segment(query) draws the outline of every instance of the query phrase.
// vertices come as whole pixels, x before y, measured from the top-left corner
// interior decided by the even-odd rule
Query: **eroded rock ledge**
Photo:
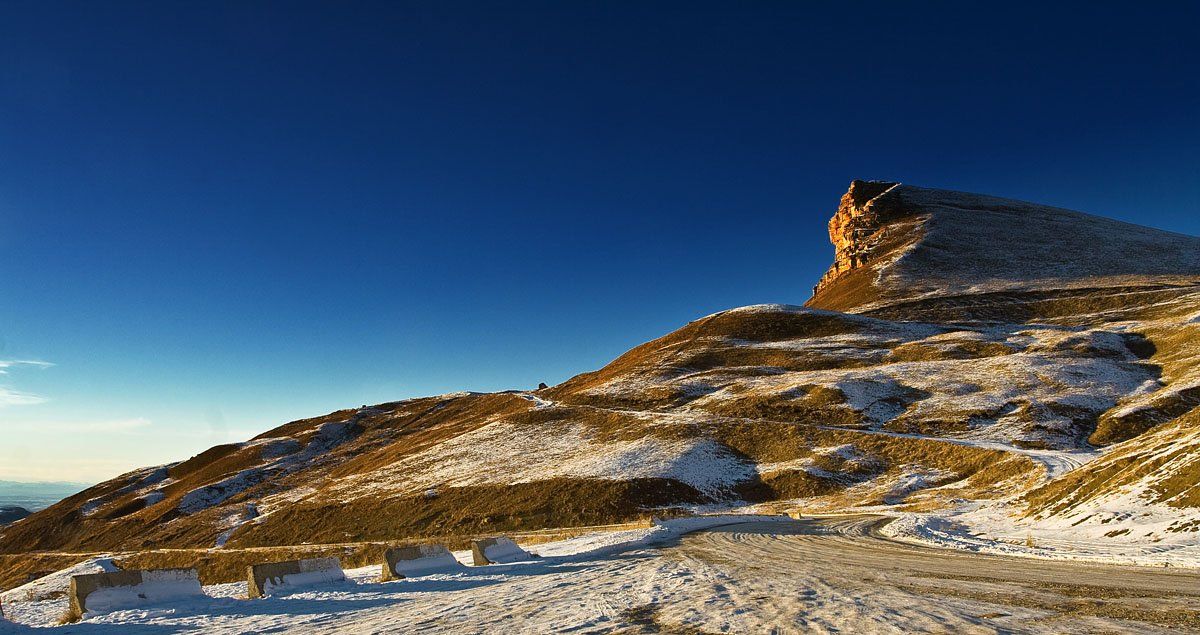
[[[853,180],[849,189],[841,198],[838,209],[827,225],[831,242],[835,247],[835,258],[833,263],[814,288],[814,295],[845,274],[874,260],[876,256],[876,249],[881,243],[881,230],[885,224],[905,215],[899,196],[895,191],[900,184],[894,182]]]

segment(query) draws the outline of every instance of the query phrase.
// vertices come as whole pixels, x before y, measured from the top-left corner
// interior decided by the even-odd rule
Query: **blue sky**
[[[832,256],[824,225],[851,178],[879,178],[1035,200],[1190,234],[1200,234],[1200,88],[1195,74],[1197,5],[917,3],[726,3],[147,3],[7,2],[0,9],[0,479],[99,480],[141,465],[181,459],[215,443],[240,440],[281,423],[346,407],[451,391],[533,387],[597,367],[629,348],[715,310],[761,302],[802,303]]]

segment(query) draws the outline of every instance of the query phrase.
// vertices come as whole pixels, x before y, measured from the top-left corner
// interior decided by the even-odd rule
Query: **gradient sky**
[[[140,465],[183,459],[212,444],[243,439],[286,421],[351,406],[465,389],[488,391],[559,382],[709,312],[761,302],[803,303],[832,256],[824,225],[851,178],[878,178],[1027,199],[1200,235],[1200,54],[1194,38],[1200,4],[904,3],[589,3],[30,2],[0,2],[0,479],[101,480]]]

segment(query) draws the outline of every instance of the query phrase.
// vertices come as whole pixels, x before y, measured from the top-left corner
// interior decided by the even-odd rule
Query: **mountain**
[[[116,550],[154,547],[244,547],[375,540],[614,522],[669,508],[715,509],[754,504],[767,511],[881,508],[934,514],[964,509],[1002,510],[1007,522],[1113,536],[1171,543],[1200,529],[1197,467],[1200,455],[1200,239],[1068,211],[1004,199],[880,182],[854,181],[829,224],[836,260],[805,306],[757,305],[716,313],[631,350],[604,367],[545,389],[484,394],[458,393],[349,409],[282,425],[247,442],[218,446],[178,463],[138,470],[81,492],[0,532],[0,554],[36,550]]]
[[[22,519],[30,515],[30,511],[22,507],[13,505],[0,505],[0,527],[7,525]]]
[[[1060,293],[1064,290],[1132,286],[1194,284],[1200,275],[1200,239],[1058,208],[981,195],[923,188],[890,182],[854,181],[827,227],[835,249],[835,261],[818,284],[807,306],[852,312],[930,298],[947,298],[1013,291],[1039,290]]]

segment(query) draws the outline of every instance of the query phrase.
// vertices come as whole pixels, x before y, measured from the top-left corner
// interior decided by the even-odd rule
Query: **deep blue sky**
[[[1200,235],[1199,5],[906,3],[563,3],[6,2],[0,4],[0,372],[0,478],[99,479],[138,465],[183,458],[217,441],[238,440],[287,420],[356,405],[461,389],[494,390],[559,382],[701,315],[741,304],[802,301],[831,258],[824,224],[852,178],[882,178],[1033,200]]]

